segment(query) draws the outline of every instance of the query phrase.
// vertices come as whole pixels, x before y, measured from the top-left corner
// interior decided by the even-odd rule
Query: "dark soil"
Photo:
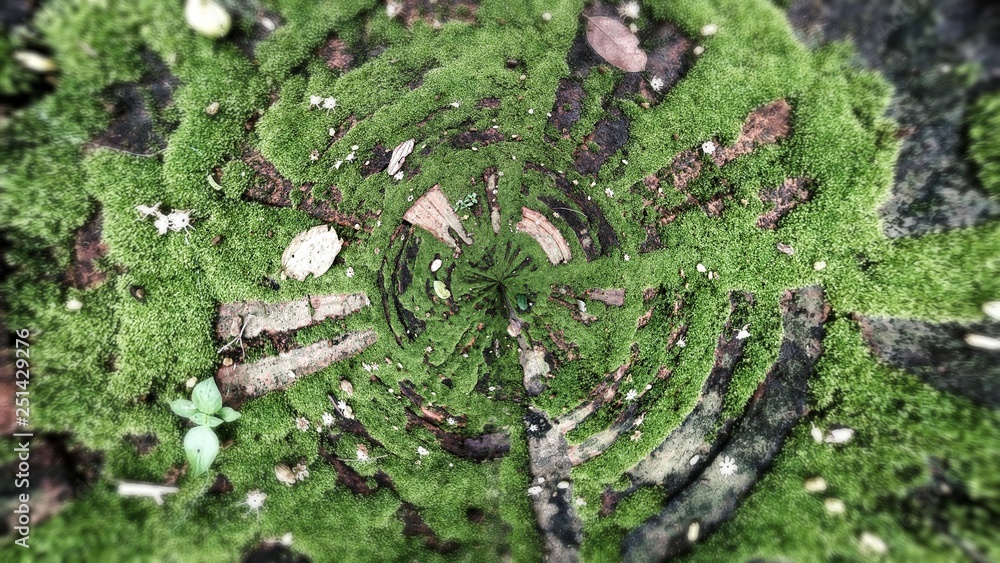
[[[98,268],[98,261],[107,254],[108,248],[101,237],[103,219],[99,208],[84,225],[77,230],[74,251],[74,257],[73,262],[67,274],[68,282],[77,289],[89,289],[102,284],[108,275]]]

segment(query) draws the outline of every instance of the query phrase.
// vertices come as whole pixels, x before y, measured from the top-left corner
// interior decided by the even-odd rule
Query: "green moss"
[[[995,194],[1000,194],[1000,143],[997,139],[995,132],[1000,125],[1000,94],[994,93],[981,96],[972,109],[969,117],[970,157],[979,169],[979,178],[985,188]]]
[[[787,289],[821,283],[835,314],[811,386],[809,422],[847,424],[857,430],[857,443],[838,449],[812,443],[806,424],[796,426],[781,455],[726,525],[698,546],[691,559],[774,557],[856,559],[859,531],[879,532],[899,560],[955,557],[958,548],[905,511],[907,492],[928,482],[927,457],[942,456],[979,506],[996,511],[997,414],[935,391],[874,361],[848,317],[852,312],[938,320],[979,318],[979,304],[1000,294],[997,224],[889,242],[881,233],[877,211],[890,183],[895,155],[894,126],[882,118],[891,93],[881,77],[851,66],[852,49],[841,43],[810,51],[795,40],[779,8],[768,2],[653,2],[643,16],[672,21],[694,38],[708,21],[720,27],[684,78],[655,105],[611,98],[624,73],[606,67],[583,78],[582,116],[564,140],[547,121],[560,80],[571,77],[566,56],[579,30],[582,2],[483,2],[474,23],[405,24],[373,2],[281,0],[266,5],[283,25],[246,54],[235,38],[213,42],[188,30],[179,3],[131,3],[50,2],[36,20],[63,71],[55,91],[6,121],[0,137],[0,215],[13,243],[5,257],[16,269],[3,288],[11,326],[32,326],[38,431],[72,432],[74,442],[104,454],[104,468],[95,487],[33,533],[32,553],[0,547],[12,559],[63,558],[82,549],[93,558],[233,560],[261,540],[293,532],[293,549],[317,560],[442,559],[421,537],[404,537],[400,507],[413,504],[440,540],[458,543],[452,559],[537,560],[543,548],[526,491],[531,484],[523,420],[530,402],[556,416],[580,404],[618,366],[633,362],[618,394],[567,437],[574,444],[609,426],[630,407],[626,392],[649,388],[639,401],[643,425],[572,471],[588,560],[615,559],[625,534],[660,509],[669,492],[645,487],[609,516],[599,515],[602,491],[627,487],[625,472],[679,426],[697,403],[726,322],[751,334],[725,399],[724,417],[739,418],[777,356],[782,336],[778,301]],[[212,329],[218,304],[242,300],[278,301],[345,292],[365,292],[374,305],[346,319],[324,321],[293,335],[299,346],[369,327],[379,335],[370,349],[242,406],[242,419],[220,430],[225,446],[209,475],[180,478],[181,490],[162,507],[113,493],[118,479],[157,481],[183,464],[183,424],[168,408],[190,377],[208,378],[222,363]],[[693,207],[659,230],[662,250],[639,252],[659,211],[645,204],[644,178],[669,167],[676,154],[710,139],[731,145],[752,110],[783,97],[793,108],[791,136],[719,168],[709,161],[688,190],[697,198],[725,197],[720,216]],[[257,151],[293,186],[293,207],[310,195],[346,213],[372,212],[363,228],[337,227],[346,244],[331,272],[302,282],[281,279],[281,253],[295,235],[321,222],[301,210],[248,202],[245,192],[266,182],[242,158]],[[460,256],[422,230],[410,287],[392,293],[428,327],[410,341],[399,319],[383,315],[378,278],[404,243],[396,232],[407,209],[434,184],[455,204],[476,193],[477,204],[458,211],[476,243]],[[509,277],[509,292],[528,296],[531,338],[562,334],[571,349],[550,351],[558,364],[542,396],[524,398],[516,341],[506,336],[508,318],[469,280],[509,246],[533,265]],[[167,149],[148,156],[85,145],[109,123],[100,96],[149,72],[143,52],[164,62],[179,83],[166,107],[149,110]],[[407,422],[414,405],[398,392],[404,379],[432,404],[469,418],[454,430],[465,438],[499,430],[509,435],[510,451],[500,459],[478,463],[446,452],[431,433]],[[538,164],[563,175],[602,210],[620,242],[591,261],[566,216],[549,213],[546,198],[566,199],[551,177],[524,164]],[[62,276],[72,262],[75,230],[101,209],[107,282],[86,291],[67,287]],[[576,148],[600,149],[589,133],[614,108],[629,119],[628,141],[592,179],[572,171]],[[566,238],[574,259],[556,267],[527,235],[514,231],[523,206],[543,211]],[[800,176],[810,180],[810,197],[768,231],[755,226],[769,206],[758,194]],[[989,189],[997,154],[990,144],[996,96],[983,98],[972,117],[970,150]],[[627,298],[621,308],[587,302],[594,323],[585,327],[554,299],[561,288],[624,288]],[[378,445],[346,432],[334,446],[314,428],[332,408],[328,393],[347,401]],[[387,151],[411,137],[417,141],[401,181],[360,171],[377,146]],[[135,207],[159,202],[163,210],[192,209],[193,230],[161,236]],[[375,485],[380,470],[394,483],[367,496],[352,494],[320,452],[321,445]],[[845,517],[831,517],[800,482],[822,474],[849,508]],[[973,512],[951,515],[961,535],[995,557],[997,547]],[[317,53],[336,36],[358,56],[356,68],[332,71]],[[485,168],[497,169],[501,232],[492,231],[483,177]],[[311,477],[291,488],[275,481],[273,465],[305,460]],[[452,140],[465,131],[495,128],[505,141],[459,150]],[[259,518],[238,505],[255,488],[269,494]],[[458,314],[433,294],[432,280],[448,282]],[[126,437],[152,433],[160,443],[141,455]],[[685,205],[687,197],[664,181],[663,206]],[[207,493],[219,473],[234,485],[231,494]],[[271,343],[248,350],[248,362],[279,353]],[[308,106],[312,95],[338,99],[332,111]],[[686,346],[665,347],[666,340],[683,327]],[[744,293],[754,299],[730,313],[731,296]],[[366,443],[374,462],[356,461],[357,445]],[[426,267],[438,256],[447,266],[434,275]],[[482,524],[469,520],[470,508],[484,511]],[[342,379],[353,384],[353,397],[339,392]],[[69,298],[85,304],[79,312],[65,309]],[[791,257],[775,250],[778,242],[795,248]],[[310,420],[310,430],[296,429],[298,416]],[[697,264],[720,275],[709,280]]]

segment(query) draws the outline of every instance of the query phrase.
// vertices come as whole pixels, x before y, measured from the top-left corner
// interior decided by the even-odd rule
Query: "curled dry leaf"
[[[589,17],[587,25],[587,42],[598,54],[611,64],[627,72],[640,72],[646,69],[647,55],[639,46],[639,39],[624,25],[614,18],[602,17]]]
[[[332,265],[336,257],[342,248],[342,244],[334,228],[328,225],[319,225],[301,233],[292,240],[282,255],[282,271],[284,275],[303,282],[309,274],[318,277],[325,273]]]
[[[387,170],[388,176],[393,176],[401,170],[407,156],[413,151],[415,144],[415,140],[412,138],[401,143],[394,148]]]

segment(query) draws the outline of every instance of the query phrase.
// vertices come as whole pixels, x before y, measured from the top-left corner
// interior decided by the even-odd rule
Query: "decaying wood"
[[[544,412],[534,407],[530,407],[526,422],[528,426],[527,438],[530,468],[532,477],[529,492],[536,518],[544,539],[546,552],[545,560],[551,563],[579,562],[579,548],[583,537],[582,522],[573,505],[573,483],[571,477],[572,464],[567,454],[567,442],[563,433],[553,425]]]
[[[809,376],[822,351],[823,325],[831,309],[824,299],[822,288],[814,286],[794,291],[787,291],[781,301],[784,337],[778,358],[750,401],[745,414],[733,431],[729,440],[699,476],[667,502],[662,511],[628,534],[621,547],[624,561],[661,561],[675,557],[691,548],[699,536],[688,533],[693,523],[698,523],[701,537],[705,537],[733,514],[738,504],[769,467],[791,429],[805,413]],[[739,470],[731,475],[724,475],[718,470],[717,461],[726,457],[734,458]]]
[[[239,363],[221,367],[215,377],[226,396],[247,398],[261,396],[270,392],[284,389],[303,376],[314,373],[336,362],[356,355],[376,342],[377,332],[367,329],[361,331],[351,332],[332,340],[324,340],[274,356],[267,357],[250,364]]]
[[[344,294],[314,295],[290,301],[275,303],[268,303],[257,301],[238,302],[222,304],[219,308],[219,315],[216,324],[216,334],[219,339],[226,340],[236,337],[242,332],[244,338],[253,338],[263,333],[278,333],[299,329],[331,318],[336,319],[343,318],[371,304],[365,293]]]
[[[571,260],[572,256],[568,245],[557,228],[543,215],[526,207],[522,207],[522,219],[516,226],[517,231],[526,233],[538,242],[547,256],[550,262],[554,265]]]
[[[401,143],[394,148],[387,169],[387,173],[389,176],[393,176],[401,170],[407,156],[412,153],[415,145],[415,139],[412,138]]]
[[[544,348],[536,345],[532,347],[522,346],[519,357],[519,361],[523,371],[523,382],[527,395],[532,396],[537,396],[545,389],[545,378],[550,372],[551,368],[545,360],[545,356],[546,352]]]
[[[759,216],[757,222],[757,228],[775,229],[782,218],[796,206],[809,200],[810,196],[810,181],[805,178],[786,178],[779,188],[761,190],[759,195],[762,202],[771,203],[775,206]]]
[[[588,299],[590,299],[601,302],[609,306],[620,307],[624,305],[625,291],[624,289],[588,289],[585,293]]]
[[[458,244],[449,231],[454,231],[465,244],[471,245],[473,241],[464,228],[448,200],[441,190],[439,185],[435,185],[416,201],[410,209],[404,214],[403,219],[411,224],[424,228],[441,241],[454,249],[459,249]]]
[[[499,234],[501,226],[501,214],[500,207],[497,195],[498,175],[496,169],[490,168],[485,172],[484,177],[486,188],[486,194],[490,209],[490,213],[491,225],[495,234]]]
[[[147,497],[152,498],[158,506],[163,504],[163,495],[168,494],[172,494],[178,492],[179,488],[175,486],[168,486],[137,482],[123,481],[119,483],[117,491],[120,496],[132,496]]]

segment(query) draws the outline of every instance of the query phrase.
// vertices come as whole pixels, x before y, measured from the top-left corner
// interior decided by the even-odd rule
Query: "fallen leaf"
[[[282,256],[282,270],[284,275],[303,282],[310,273],[317,277],[325,273],[332,265],[334,260],[342,248],[342,244],[334,228],[328,225],[319,225],[297,235],[289,244]]]
[[[401,143],[394,148],[387,170],[388,176],[395,176],[401,169],[406,157],[413,151],[415,144],[415,139],[412,138]]]
[[[433,285],[435,293],[439,298],[444,299],[448,299],[451,297],[451,293],[446,284],[440,280],[436,280]]]
[[[601,56],[611,64],[627,72],[640,72],[646,69],[647,55],[639,46],[639,39],[624,25],[615,19],[606,17],[593,17],[588,19],[587,30],[587,40],[589,45]]]

